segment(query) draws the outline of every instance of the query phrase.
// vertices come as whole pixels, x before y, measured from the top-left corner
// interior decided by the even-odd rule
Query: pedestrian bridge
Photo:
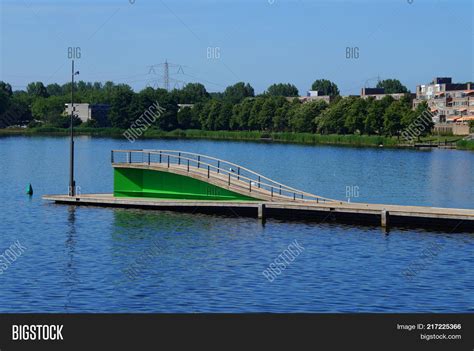
[[[142,197],[172,199],[203,200],[248,201],[291,202],[304,203],[328,203],[337,201],[306,192],[280,183],[242,166],[220,159],[200,154],[173,150],[113,150],[111,154],[111,161],[114,168],[114,197]]]

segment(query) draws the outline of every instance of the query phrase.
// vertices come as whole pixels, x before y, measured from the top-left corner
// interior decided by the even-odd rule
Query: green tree
[[[250,113],[248,121],[248,129],[251,130],[259,130],[260,128],[260,113],[262,109],[265,102],[265,99],[261,97],[254,99],[253,104]]]
[[[179,128],[184,129],[190,129],[194,128],[193,123],[193,116],[192,109],[189,107],[184,107],[178,111],[177,117],[179,126]]]
[[[258,114],[258,125],[260,130],[266,130],[271,129],[272,125],[272,121],[277,108],[275,100],[271,98],[265,98],[262,106],[261,109]]]
[[[223,102],[220,109],[218,118],[215,122],[214,126],[215,130],[229,130],[229,125],[232,114],[232,110],[233,106],[230,102]]]
[[[155,89],[155,101],[159,103],[160,108],[165,109],[159,113],[156,124],[159,129],[169,131],[176,129],[179,126],[177,117],[178,107],[171,94],[167,90],[163,89]]]
[[[350,97],[348,98],[341,98],[330,104],[330,106],[322,112],[317,124],[318,126],[318,131],[324,134],[332,133],[341,134],[347,134],[348,130],[345,124],[345,119],[348,114],[348,111],[352,104],[355,98]]]
[[[240,82],[226,88],[223,94],[223,99],[233,104],[241,102],[244,98],[249,97],[253,97],[254,95],[254,89],[247,83],[246,85],[244,82]]]
[[[231,119],[230,117],[229,124],[229,129],[232,130],[240,130],[241,128],[240,117],[243,105],[244,104],[241,103],[233,105]]]
[[[379,81],[376,87],[379,88],[384,88],[386,94],[401,93],[408,93],[408,90],[399,80],[395,79],[386,79],[386,80]]]
[[[11,97],[13,95],[12,88],[10,84],[3,81],[0,81],[0,91],[1,91],[5,92],[8,97]]]
[[[384,127],[384,117],[385,111],[391,104],[395,100],[390,96],[388,95],[380,100],[375,100],[373,97],[368,100],[367,114],[364,123],[364,127],[365,133],[369,134],[382,134]]]
[[[238,104],[234,105],[230,122],[230,128],[234,130],[246,130],[250,129],[249,126],[249,121],[251,113],[255,99],[251,98],[248,98]]]
[[[45,98],[49,96],[46,88],[42,82],[33,82],[28,84],[27,89],[28,94],[35,97],[41,97]]]
[[[7,111],[10,105],[10,98],[7,93],[3,90],[0,90],[0,116],[4,114],[3,113]]]
[[[387,108],[384,114],[384,131],[386,135],[393,136],[399,136],[401,131],[403,127],[402,122],[402,118],[409,110],[403,102],[399,101],[395,101]]]
[[[328,95],[332,97],[338,96],[339,94],[339,90],[336,84],[328,80],[324,79],[319,79],[315,81],[314,81],[311,88],[313,90],[321,92],[324,95]]]
[[[203,102],[207,101],[210,97],[209,93],[206,90],[205,86],[199,83],[189,83],[180,90],[174,90],[172,94],[177,103],[186,104],[194,104],[199,102]]]
[[[47,98],[38,97],[34,99],[31,108],[31,113],[34,118],[41,121],[46,124],[54,127],[65,128],[69,126],[70,122],[70,117],[64,114],[65,104],[67,100],[66,96],[51,96]],[[77,125],[81,124],[81,120],[77,117],[75,117],[73,123]]]
[[[347,129],[349,133],[356,134],[361,134],[365,131],[364,124],[365,118],[366,120],[368,103],[367,100],[360,98],[354,98],[352,102],[348,109],[344,124]]]
[[[50,96],[57,95],[55,96],[62,95],[63,95],[63,91],[60,85],[56,83],[53,83],[46,86],[47,94]]]
[[[432,128],[434,127],[434,123],[432,119],[432,115],[429,109],[427,102],[421,102],[415,110],[410,109],[405,107],[403,115],[401,119],[402,129],[411,137],[418,137],[425,136],[431,133]]]
[[[218,100],[211,100],[208,105],[206,118],[203,124],[205,129],[210,130],[217,130],[217,122],[220,116],[221,109],[222,105],[222,102]]]
[[[2,114],[0,114],[0,128],[4,128],[10,125],[27,125],[32,119],[31,112],[29,106],[16,96],[13,96],[11,100],[7,110]],[[0,96],[2,93],[0,91]]]
[[[191,109],[191,123],[190,128],[195,129],[203,129],[203,126],[201,125],[200,118],[201,111],[203,110],[205,104],[203,103],[196,103]]]
[[[134,120],[132,114],[131,107],[134,94],[133,90],[127,85],[123,84],[118,84],[120,85],[115,86],[111,95],[111,106],[108,117],[109,122],[112,127],[126,129],[130,127]]]
[[[314,132],[316,129],[316,120],[321,114],[328,106],[327,102],[320,100],[305,103],[298,105],[298,107],[291,116],[289,120],[289,124],[292,130],[296,132]]]
[[[298,89],[293,84],[287,83],[280,83],[276,84],[273,84],[269,86],[265,94],[271,96],[272,96],[295,97],[300,95],[299,94]]]
[[[273,123],[273,130],[278,131],[287,131],[289,126],[289,122],[288,117],[290,108],[290,104],[287,104],[277,108],[274,115],[272,123]]]

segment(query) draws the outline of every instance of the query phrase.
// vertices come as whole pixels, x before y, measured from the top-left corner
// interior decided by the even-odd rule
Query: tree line
[[[158,102],[165,110],[156,121],[154,127],[161,130],[190,129],[283,132],[305,132],[327,134],[339,134],[398,135],[413,122],[426,109],[426,105],[420,104],[416,111],[412,110],[412,101],[407,89],[398,80],[390,79],[378,83],[376,87],[384,87],[387,93],[408,93],[398,101],[387,95],[379,101],[372,98],[365,99],[357,96],[341,97],[337,85],[329,80],[319,79],[314,82],[311,88],[331,97],[331,103],[322,100],[303,102],[298,99],[299,91],[294,85],[287,83],[274,84],[261,94],[257,95],[250,84],[242,82],[227,87],[223,92],[209,93],[201,83],[189,83],[182,88],[170,91],[148,87],[136,93],[130,86],[123,84],[78,81],[75,85],[75,103],[106,104],[111,106],[106,120],[100,126],[95,119],[82,124],[86,127],[110,127],[126,129],[153,103]],[[9,83],[0,82],[0,127],[26,124],[30,127],[49,126],[66,128],[69,124],[69,117],[64,114],[65,104],[70,102],[71,82],[61,85],[54,83],[45,86],[42,82],[29,83],[26,90],[13,91]],[[192,104],[192,107],[179,108],[177,104]],[[81,120],[75,119],[75,124],[80,126]]]

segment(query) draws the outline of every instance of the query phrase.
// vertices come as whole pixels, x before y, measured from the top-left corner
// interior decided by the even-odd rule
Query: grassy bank
[[[12,128],[4,129],[0,129],[0,135],[68,135],[70,130],[65,128],[47,127],[39,127],[37,128],[26,128],[10,129]],[[74,129],[75,134],[82,135],[107,136],[122,136],[123,130],[114,128],[83,128],[79,127]]]
[[[474,151],[474,140],[461,140],[456,143],[457,149],[467,150],[471,150]]]
[[[270,133],[258,131],[216,131],[194,130],[182,130],[164,131],[151,128],[146,131],[142,138],[179,138],[200,139],[223,140],[262,141],[269,141],[315,145],[334,145],[378,147],[382,145],[385,147],[402,147],[404,143],[403,139],[398,140],[396,137],[372,136],[364,135],[335,135],[337,134],[326,135],[307,133],[302,133],[280,132]],[[0,129],[0,135],[68,135],[69,129],[46,127],[38,127],[40,128],[22,129]],[[111,137],[123,137],[124,130],[113,128],[83,128],[79,127],[75,129],[75,133],[79,135],[87,135]],[[459,141],[457,145],[460,149],[474,150],[473,141]]]

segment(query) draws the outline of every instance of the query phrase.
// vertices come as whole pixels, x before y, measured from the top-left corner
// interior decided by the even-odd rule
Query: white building
[[[107,116],[111,105],[103,104],[74,103],[74,108],[75,114],[82,122],[86,122],[92,119],[96,120],[99,124],[103,126],[107,124]],[[70,115],[71,111],[70,104],[65,104],[65,108],[64,115]]]
[[[74,106],[75,116],[76,114],[78,118],[80,118],[82,122],[86,122],[92,119],[92,112],[91,105],[87,103],[75,103]],[[71,114],[71,109],[70,104],[65,104],[66,107],[64,112],[66,116]]]

